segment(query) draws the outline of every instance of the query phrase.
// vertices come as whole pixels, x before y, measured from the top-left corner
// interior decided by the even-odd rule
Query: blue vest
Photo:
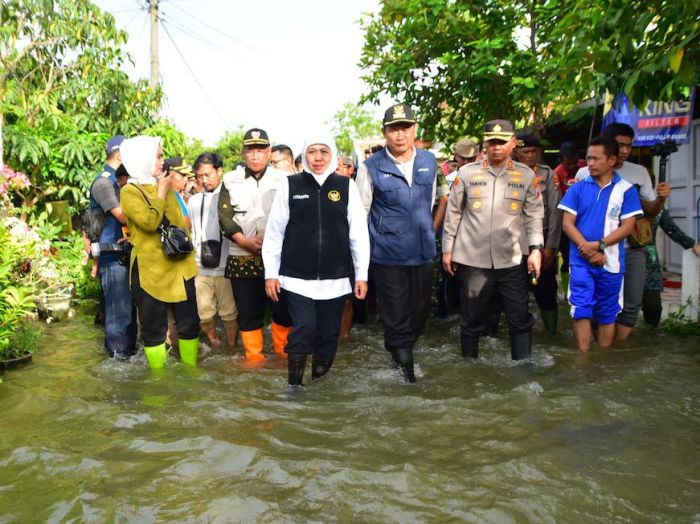
[[[113,216],[111,212],[105,212],[104,226],[99,239],[99,243],[115,243],[123,237],[122,230],[122,226],[117,219]],[[114,187],[118,199],[119,199],[120,189],[116,177],[116,172],[110,165],[105,165],[104,171],[95,177],[91,185],[90,196],[90,209],[100,208],[100,206],[94,198],[92,192],[92,186],[98,179],[102,178],[103,172],[110,172],[109,180]],[[99,264],[103,265],[117,262],[118,258],[116,254],[107,254],[99,256]]]
[[[370,212],[369,229],[371,245],[371,262],[379,264],[416,266],[432,261],[436,254],[435,241],[432,220],[433,183],[436,175],[437,165],[434,154],[417,148],[413,169],[413,181],[410,188],[402,173],[388,156],[386,150],[382,150],[365,161],[373,187],[373,198]]]

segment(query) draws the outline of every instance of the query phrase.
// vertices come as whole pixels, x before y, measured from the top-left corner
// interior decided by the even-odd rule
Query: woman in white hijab
[[[185,363],[196,366],[199,340],[199,319],[196,305],[194,279],[197,269],[193,252],[183,258],[171,258],[166,256],[162,250],[158,228],[165,216],[172,225],[188,228],[175,194],[171,189],[172,178],[163,174],[163,151],[159,137],[138,136],[124,141],[120,148],[123,164],[131,177],[128,184],[121,190],[121,206],[126,217],[133,247],[131,254],[131,292],[137,307],[145,354],[151,368],[160,368],[164,366],[167,356],[165,344],[167,329],[167,306],[171,304],[179,336],[180,359]]]
[[[357,187],[352,179],[335,174],[337,159],[333,139],[330,134],[322,132],[307,140],[302,153],[303,172],[286,178],[278,188],[268,220],[262,251],[265,269],[266,293],[274,301],[278,301],[282,292],[286,296],[293,325],[286,347],[288,358],[288,381],[291,386],[301,386],[308,353],[312,355],[312,379],[320,378],[330,370],[336,353],[342,312],[346,297],[352,293],[360,300],[366,296],[370,246],[366,217]]]

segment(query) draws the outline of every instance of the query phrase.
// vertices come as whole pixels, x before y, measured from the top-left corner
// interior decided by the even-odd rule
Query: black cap
[[[182,157],[172,157],[164,160],[164,167],[166,171],[175,171],[185,176],[189,176],[193,174],[192,169],[190,165],[185,163]]]
[[[502,119],[497,119],[486,122],[484,129],[483,141],[496,140],[509,141],[514,134],[514,129],[512,124],[510,121]]]
[[[398,104],[392,106],[385,111],[383,122],[383,126],[384,126],[402,123],[413,124],[417,123],[414,112],[409,105],[403,104]]]
[[[251,128],[245,132],[243,139],[243,146],[252,146],[256,145],[265,146],[270,146],[270,143],[267,132],[262,129],[258,128]]]
[[[517,144],[516,142],[517,147],[535,147],[542,148],[541,144],[538,138],[531,134],[519,133],[516,134]]]

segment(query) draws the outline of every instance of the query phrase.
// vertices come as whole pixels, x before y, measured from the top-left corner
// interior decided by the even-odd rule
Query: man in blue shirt
[[[99,255],[98,261],[99,275],[105,299],[105,349],[110,357],[120,359],[129,359],[136,353],[136,320],[129,285],[129,272],[128,263],[124,264],[121,254],[113,251],[107,251]],[[117,170],[121,164],[120,149],[124,136],[116,135],[109,140],[106,146],[107,160],[102,173],[96,176],[90,188],[90,205],[92,209],[100,208],[105,215],[104,226],[100,234],[99,240],[100,246],[105,246],[124,243],[123,227],[127,222],[120,206],[120,186],[117,180]]]
[[[575,339],[579,350],[588,351],[592,334],[591,319],[595,318],[598,324],[598,345],[605,348],[612,345],[615,335],[615,320],[622,307],[622,282],[625,265],[624,239],[632,232],[636,218],[643,214],[637,191],[614,170],[619,154],[619,146],[613,138],[599,137],[589,144],[586,160],[590,175],[581,182],[574,185],[568,190],[558,207],[563,211],[563,230],[571,241],[569,299]]]

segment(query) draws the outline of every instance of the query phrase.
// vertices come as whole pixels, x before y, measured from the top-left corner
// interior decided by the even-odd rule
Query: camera
[[[678,144],[670,139],[658,144],[651,147],[651,152],[653,156],[667,157],[671,154],[678,151]]]
[[[122,243],[103,243],[95,242],[90,245],[90,258],[98,258],[100,255],[113,254],[119,255],[119,263],[125,266],[128,262],[132,248],[132,245],[128,240]]]

